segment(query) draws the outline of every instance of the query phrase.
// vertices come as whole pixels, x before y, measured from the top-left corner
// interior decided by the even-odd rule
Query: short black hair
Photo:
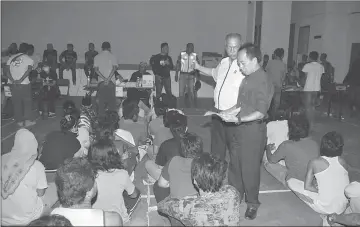
[[[256,45],[252,43],[245,43],[240,47],[239,52],[243,50],[245,50],[246,55],[251,61],[254,58],[256,58],[258,63],[260,63],[262,60],[262,54],[260,48]]]
[[[65,160],[63,164],[59,167],[56,173],[55,182],[57,189],[59,200],[61,205],[66,208],[70,207],[74,205],[81,204],[84,200],[87,194],[94,186],[95,182],[96,174],[87,158],[83,157],[84,158],[74,158]]]
[[[309,54],[309,58],[315,61],[317,61],[319,56],[319,53],[316,51],[311,51]]]
[[[124,169],[124,164],[123,166],[122,158],[119,153],[113,141],[107,138],[103,138],[94,143],[90,148],[88,157],[95,171],[99,172],[100,171],[110,172],[111,170],[118,169]]]
[[[330,157],[334,157],[341,156],[343,152],[344,141],[342,135],[339,133],[335,131],[332,131],[327,133],[322,137],[321,141],[320,150],[320,155],[323,156]]]
[[[64,115],[71,114],[76,108],[76,107],[75,103],[71,100],[67,100],[63,103],[63,107]]]
[[[189,132],[182,135],[180,141],[181,148],[180,151],[180,155],[185,158],[195,158],[199,156],[199,155],[203,153],[203,142],[200,136],[199,136],[194,133],[191,133]]]
[[[101,47],[103,48],[101,49],[110,49],[111,47],[110,43],[108,42],[103,42]]]
[[[21,43],[19,46],[19,52],[25,54],[28,50],[28,44],[26,43]]]
[[[70,47],[74,47],[74,45],[70,43],[69,44],[68,42],[67,47],[72,46]]]
[[[200,156],[193,159],[191,167],[191,174],[193,181],[195,181],[198,188],[205,192],[218,192],[222,186],[225,178],[228,165],[226,161],[219,158],[208,153],[204,152]]]
[[[283,58],[284,56],[284,49],[282,48],[276,48],[274,52],[274,55],[280,58]]]
[[[169,46],[167,42],[163,42],[165,43],[161,43],[161,49],[167,46]]]
[[[326,53],[322,53],[321,56],[322,58],[326,59],[327,58],[327,54]]]
[[[73,226],[69,220],[65,217],[61,215],[47,215],[39,218],[31,222],[26,226],[69,226],[69,227]]]
[[[33,50],[34,50],[34,45],[30,44],[28,44],[28,51]]]
[[[309,121],[305,115],[295,115],[290,118],[288,122],[289,130],[288,134],[289,140],[295,141],[299,141],[300,139],[308,137],[309,135],[310,124]]]
[[[76,120],[75,116],[69,114],[69,115],[64,116],[60,121],[60,127],[61,131],[65,132],[68,131],[69,131],[75,127],[77,123],[77,118]]]
[[[127,98],[123,101],[122,106],[122,110],[124,119],[133,119],[133,117],[137,114],[139,114],[139,111],[138,100],[135,100]]]

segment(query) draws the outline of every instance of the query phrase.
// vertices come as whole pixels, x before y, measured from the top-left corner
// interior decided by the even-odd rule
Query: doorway
[[[293,63],[294,48],[295,36],[295,23],[291,23],[290,26],[289,43],[288,54],[287,65],[292,65]]]
[[[304,54],[308,54],[309,41],[310,35],[310,26],[304,26],[299,28],[298,45],[297,54],[303,55]]]

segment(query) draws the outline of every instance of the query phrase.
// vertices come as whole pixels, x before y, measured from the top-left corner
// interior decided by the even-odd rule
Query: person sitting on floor
[[[56,185],[59,197],[60,207],[54,209],[51,213],[53,215],[55,214],[63,216],[69,220],[73,226],[122,226],[122,220],[120,215],[115,212],[104,211],[99,209],[93,209],[91,203],[92,199],[97,195],[96,173],[87,158],[74,158],[72,159],[65,160],[64,164],[57,170],[55,180]]]
[[[44,165],[46,170],[50,172],[56,171],[59,167],[66,159],[71,158],[81,149],[81,143],[76,139],[77,134],[77,130],[76,119],[71,115],[66,115],[60,122],[60,131],[55,131],[51,132],[45,136],[44,142],[40,151],[40,156],[39,161]]]
[[[42,70],[40,73],[40,77],[44,80],[44,85],[41,90],[40,92],[39,107],[39,114],[42,115],[44,111],[44,102],[48,103],[47,104],[47,108],[46,109],[48,113],[47,113],[49,118],[53,118],[56,117],[55,110],[55,105],[56,99],[58,95],[58,87],[56,86],[57,76],[56,71],[52,70],[48,65],[43,65]]]
[[[58,226],[71,227],[73,226],[69,220],[63,216],[59,215],[45,215],[47,216],[43,216],[31,222],[28,226],[32,226],[36,227],[41,226]]]
[[[345,193],[346,197],[350,200],[350,205],[346,211],[342,214],[339,215],[335,213],[330,215],[328,215],[328,220],[329,224],[333,226],[335,222],[336,223],[341,225],[350,226],[360,226],[360,183],[356,181],[355,181],[351,183],[345,188]]]
[[[38,143],[33,133],[26,129],[22,128],[15,133],[14,145],[9,153],[2,155],[1,159],[2,163],[1,170],[2,181],[1,194],[2,198],[1,203],[2,208],[1,213],[1,225],[9,226],[22,225],[27,225],[27,224],[43,215],[48,213],[57,200],[56,189],[55,184],[48,184],[47,181],[44,167],[40,162],[36,160],[38,155]]]
[[[323,215],[335,213],[340,214],[344,212],[347,206],[348,202],[347,198],[345,197],[344,190],[349,183],[348,171],[349,167],[341,156],[343,152],[344,141],[342,136],[338,133],[333,131],[324,135],[321,141],[320,150],[320,156],[310,161],[308,167],[305,182],[297,179],[292,178],[287,181],[289,188],[302,200],[316,212]],[[323,216],[322,215],[323,221],[326,221]]]
[[[167,140],[162,143],[159,148],[158,152],[155,157],[155,161],[151,159],[145,162],[145,168],[148,173],[154,180],[158,180],[161,174],[162,169],[169,160],[176,156],[180,156],[180,142],[182,135],[186,133],[187,129],[187,117],[175,110],[171,110],[165,113],[164,120],[164,125],[170,128],[173,138]],[[154,156],[151,153],[150,156]]]
[[[291,178],[293,178],[301,181],[305,181],[308,163],[319,156],[319,146],[316,141],[315,141],[309,137],[309,129],[310,125],[305,115],[291,117],[288,123],[289,127],[289,134],[288,132],[289,139],[280,144],[276,150],[275,149],[275,144],[271,144],[267,145],[266,154],[268,162],[264,164],[265,169],[273,176],[283,184],[286,185],[286,181]],[[278,162],[281,160],[285,160],[285,165],[287,166],[283,166]],[[276,151],[272,154],[271,154],[274,150]]]
[[[75,103],[71,100],[66,100],[63,104],[63,116],[70,115],[77,117],[76,118],[77,120],[80,116],[80,112],[76,107]]]
[[[139,119],[139,109],[137,100],[125,99],[122,104],[123,116],[120,120],[119,124],[121,129],[128,131],[131,133],[135,141],[135,145],[140,145],[144,143],[147,137],[147,129],[146,125],[142,119]]]
[[[226,176],[227,166],[227,162],[219,159],[211,154],[204,152],[201,156],[194,159],[191,165],[191,175],[193,183],[199,189],[199,194],[194,196],[190,196],[180,199],[172,198],[169,196],[157,204],[159,212],[179,220],[186,226],[240,226],[241,217],[240,219],[241,195],[232,185],[224,185],[224,181]]]
[[[130,197],[136,201],[131,204],[135,206],[140,198],[140,193],[131,180],[127,171],[126,171],[122,162],[122,158],[111,140],[106,138],[98,140],[91,148],[89,154],[89,159],[97,173],[96,184],[97,182],[98,193],[97,198],[92,208],[116,212],[120,214],[125,225],[130,219],[130,215],[127,210],[124,201],[123,193],[125,190]],[[130,207],[131,211],[135,207]]]
[[[203,153],[203,143],[200,137],[193,133],[186,133],[181,137],[180,141],[181,147],[180,152],[180,156],[176,156],[167,162],[163,169],[160,177],[158,181],[154,185],[154,193],[156,201],[159,202],[170,194],[170,198],[176,198],[180,199],[184,197],[197,194],[197,190],[195,189],[193,184],[191,180],[191,164],[193,159],[199,156]]]

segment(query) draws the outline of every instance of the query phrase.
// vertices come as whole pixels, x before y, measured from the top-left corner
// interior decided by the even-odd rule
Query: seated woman
[[[56,171],[59,167],[66,159],[74,157],[74,156],[81,148],[80,142],[76,138],[77,134],[76,119],[71,115],[66,115],[60,122],[60,130],[51,132],[46,135],[41,151],[39,160],[45,167],[46,171]]]
[[[241,198],[240,194],[233,186],[227,185],[222,185],[226,176],[227,167],[227,163],[208,153],[203,153],[201,156],[194,159],[191,165],[191,175],[194,185],[199,189],[199,194],[179,199],[168,197],[161,201],[158,205],[158,211],[169,216],[179,220],[186,226],[240,226],[241,217],[240,216]]]
[[[132,134],[135,141],[135,145],[140,145],[144,143],[147,137],[147,126],[146,121],[145,123],[143,119],[139,119],[139,109],[137,100],[125,99],[122,104],[123,116],[120,120],[120,124],[119,125],[120,129],[122,129],[128,131]]]
[[[43,216],[31,222],[28,226],[32,226],[36,227],[41,226],[64,226],[69,227],[73,226],[69,220],[63,216],[59,215],[46,215],[48,216]]]
[[[341,156],[343,152],[344,141],[342,137],[338,132],[333,131],[324,135],[321,141],[320,150],[320,156],[310,161],[308,167],[305,182],[292,178],[287,181],[289,188],[302,200],[316,212],[323,215],[335,213],[340,214],[344,212],[348,203],[348,201],[344,193],[345,188],[349,183],[348,166]]]
[[[267,145],[266,154],[268,162],[265,162],[264,165],[265,169],[273,176],[283,184],[286,185],[286,181],[291,178],[294,178],[303,181],[305,181],[308,163],[319,156],[319,147],[316,141],[315,141],[309,137],[309,122],[304,115],[294,116],[290,119],[288,123],[289,127],[289,134],[288,132],[289,139],[288,141],[284,141],[276,150],[272,155],[271,153],[276,149],[274,144]],[[279,162],[281,160],[285,160],[286,167],[282,166]]]
[[[54,209],[51,213],[53,215],[61,215],[68,219],[73,226],[122,226],[122,220],[120,215],[115,212],[104,211],[99,209],[92,209],[91,202],[97,193],[97,187],[95,179],[96,177],[96,172],[94,171],[92,166],[86,158],[74,158],[66,160],[64,164],[57,170],[55,181],[59,197],[60,207]]]
[[[37,156],[38,143],[33,133],[26,129],[21,129],[16,132],[15,136],[14,145],[12,149],[9,153],[2,155],[2,165],[1,169],[2,179],[2,197],[1,204],[2,208],[1,219],[1,225],[9,226],[20,225],[25,225],[38,218],[42,215],[50,212],[51,208],[57,200],[56,189],[54,184],[48,184],[47,181],[44,167],[40,162],[36,160]]]
[[[199,156],[203,153],[203,144],[201,138],[195,134],[191,133],[187,133],[182,136],[180,141],[181,147],[180,152],[180,156],[176,156],[167,162],[163,169],[160,177],[158,181],[154,185],[154,193],[156,201],[159,202],[165,198],[170,194],[170,198],[176,198],[180,199],[186,196],[195,195],[197,194],[197,190],[195,189],[193,184],[191,180],[191,164],[193,159]]]
[[[169,161],[176,156],[180,156],[180,142],[182,135],[186,133],[187,129],[187,116],[183,115],[176,111],[171,110],[166,113],[165,119],[166,125],[170,128],[173,138],[167,140],[163,142],[160,146],[157,154],[147,154],[151,157],[155,156],[155,162],[152,157],[151,159],[145,162],[145,168],[148,173],[154,180],[158,180],[161,174],[163,167]]]
[[[97,176],[96,180],[98,191],[97,199],[93,205],[93,208],[116,212],[121,215],[122,219],[125,224],[130,220],[129,214],[124,202],[123,194],[124,190],[132,198],[137,200],[134,207],[140,199],[140,192],[134,185],[130,179],[128,172],[124,168],[121,157],[112,141],[109,139],[101,139],[91,146],[89,154],[89,159],[98,175]],[[133,210],[133,206],[129,210]]]
[[[56,117],[55,110],[55,102],[58,96],[58,88],[56,84],[56,82],[58,78],[56,73],[57,72],[53,70],[47,65],[43,65],[42,70],[40,73],[40,77],[44,80],[44,85],[41,90],[40,92],[39,107],[39,111],[40,115],[44,115],[43,114],[46,109],[49,118],[51,118]],[[44,109],[44,102],[46,102],[48,108]]]

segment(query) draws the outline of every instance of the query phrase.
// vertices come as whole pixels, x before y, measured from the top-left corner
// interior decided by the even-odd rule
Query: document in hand
[[[223,121],[227,122],[238,123],[239,121],[237,117],[237,115],[240,111],[241,108],[238,108],[228,112],[217,113],[212,111],[208,111],[203,115],[205,116],[216,115],[220,117]]]

